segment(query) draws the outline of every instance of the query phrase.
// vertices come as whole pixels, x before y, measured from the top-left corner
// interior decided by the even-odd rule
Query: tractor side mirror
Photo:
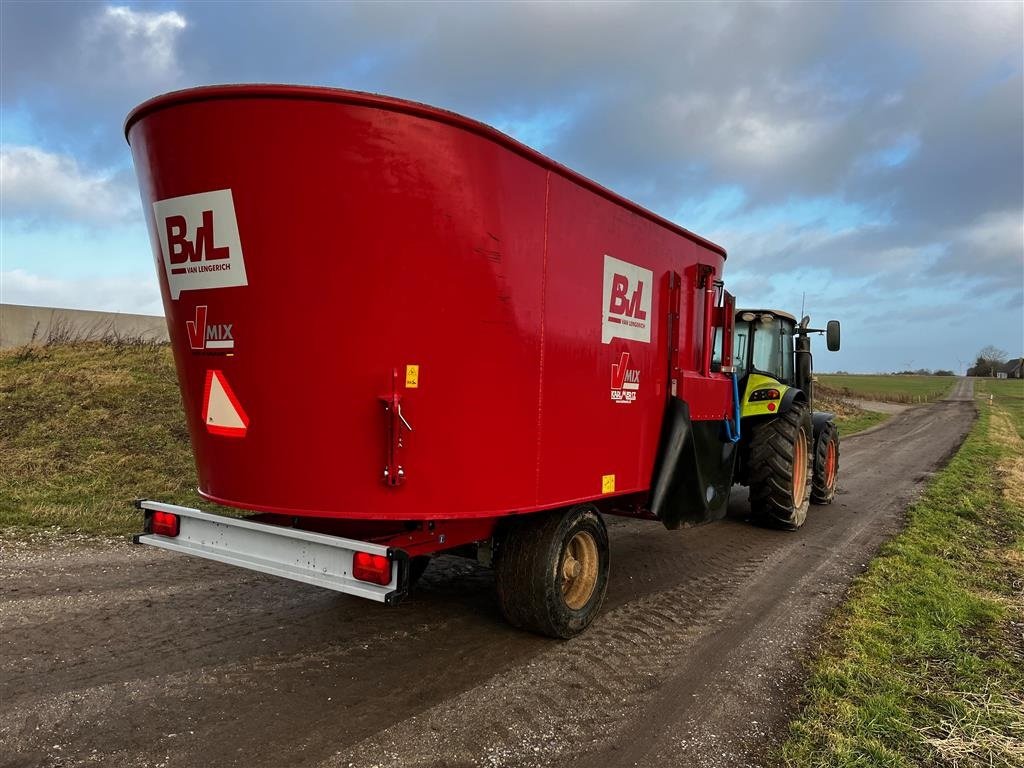
[[[840,348],[840,322],[837,320],[829,320],[826,326],[826,342],[828,351],[838,351]]]

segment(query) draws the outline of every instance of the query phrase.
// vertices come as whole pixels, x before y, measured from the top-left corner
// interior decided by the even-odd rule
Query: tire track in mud
[[[499,765],[548,766],[579,753],[581,748],[591,749],[610,743],[621,726],[678,661],[676,652],[712,632],[745,582],[780,558],[770,531],[766,531],[761,545],[743,564],[729,558],[727,549],[698,562],[703,573],[681,585],[630,601],[606,613],[582,636],[553,645],[523,666],[516,667],[407,722],[402,723],[325,763],[331,765],[429,766],[434,765]],[[511,723],[505,714],[511,708],[524,714]]]

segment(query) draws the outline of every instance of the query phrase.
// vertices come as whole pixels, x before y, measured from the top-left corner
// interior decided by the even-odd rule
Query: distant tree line
[[[946,369],[940,369],[934,370],[922,368],[921,369],[896,371],[892,372],[892,375],[906,375],[929,376],[952,376],[956,375],[954,371]]]
[[[987,345],[980,350],[973,365],[967,369],[966,376],[981,377],[1024,378],[1024,358],[1016,358],[1009,360],[1006,352],[992,345]],[[944,369],[933,370],[924,368],[893,371],[889,375],[920,376],[956,376],[954,370]],[[833,375],[850,375],[847,371],[839,370]]]
[[[905,375],[928,376],[955,376],[956,374],[953,370],[941,369],[934,370],[921,368],[914,370],[893,371],[886,375]],[[857,374],[851,374],[844,370],[839,370],[827,375],[859,375]]]

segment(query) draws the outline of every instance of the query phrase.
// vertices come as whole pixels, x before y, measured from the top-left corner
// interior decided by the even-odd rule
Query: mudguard
[[[822,430],[827,423],[835,420],[835,415],[827,412],[814,412],[812,415],[812,423],[813,441],[816,446],[817,440]]]
[[[778,413],[780,415],[787,413],[798,399],[806,403],[806,397],[802,391],[794,387],[790,387],[785,392],[780,402]]]
[[[685,523],[704,523],[724,517],[727,510],[737,454],[737,446],[723,437],[723,423],[719,421],[691,421],[689,405],[678,397],[670,397],[662,427],[658,452],[651,483],[650,510],[668,529],[674,529]]]

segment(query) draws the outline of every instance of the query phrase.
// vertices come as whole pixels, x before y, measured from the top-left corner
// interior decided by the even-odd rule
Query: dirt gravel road
[[[744,522],[745,494],[737,487],[729,519],[696,529],[669,532],[650,522],[610,520],[613,571],[606,609],[584,636],[560,643],[511,630],[498,615],[491,572],[461,559],[441,558],[433,563],[410,601],[391,609],[326,591],[159,551],[125,545],[5,546],[0,569],[0,766],[507,766],[760,765],[780,737],[795,708],[805,651],[813,646],[823,619],[880,545],[899,528],[905,507],[962,441],[975,416],[970,380],[962,380],[949,400],[904,411],[878,430],[843,442],[840,493],[834,506],[813,508],[805,528],[795,534],[759,528]]]

